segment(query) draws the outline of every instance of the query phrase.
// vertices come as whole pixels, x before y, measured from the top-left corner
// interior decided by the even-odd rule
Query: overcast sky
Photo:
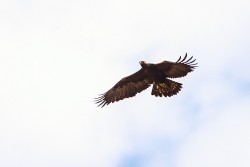
[[[156,0],[152,1],[144,0],[74,0],[70,1],[58,0],[1,0],[0,6],[0,166],[5,167],[164,167],[250,167],[250,71],[249,67],[250,57],[250,0],[212,0],[208,1],[192,0]],[[140,69],[139,60],[156,63],[164,60],[175,61],[186,52],[197,59],[199,66],[195,71],[175,81],[183,83],[183,88],[179,94],[170,98],[157,98],[150,95],[150,88],[134,97],[98,109],[92,99],[105,92],[123,77],[131,74]]]

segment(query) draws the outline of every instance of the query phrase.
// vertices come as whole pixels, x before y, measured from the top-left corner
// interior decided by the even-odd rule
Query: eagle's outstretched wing
[[[133,74],[122,79],[109,90],[105,93],[101,94],[98,98],[95,98],[95,102],[99,105],[98,106],[104,107],[103,106],[107,105],[116,101],[123,100],[121,99],[132,97],[144,90],[150,86],[150,82],[149,82],[143,69],[140,69],[140,70]]]
[[[165,75],[165,77],[171,78],[175,78],[182,77],[186,76],[187,74],[188,73],[193,71],[197,64],[198,63],[194,63],[196,59],[192,60],[193,56],[187,60],[186,61],[187,55],[187,53],[183,59],[182,59],[180,55],[179,59],[176,62],[164,61],[160,63],[156,64],[155,64],[158,70],[162,71]]]

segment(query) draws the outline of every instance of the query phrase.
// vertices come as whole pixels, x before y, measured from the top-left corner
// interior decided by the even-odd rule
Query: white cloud
[[[201,123],[199,128],[194,132],[190,134],[188,138],[180,147],[180,155],[177,156],[177,161],[180,167],[194,167],[203,166],[207,167],[212,166],[226,166],[230,167],[237,166],[249,166],[250,151],[249,138],[250,140],[249,126],[249,122],[250,116],[248,112],[249,105],[248,102],[249,99],[245,99],[244,101],[240,102],[237,106],[229,104],[217,112],[219,112],[215,118],[207,122]]]

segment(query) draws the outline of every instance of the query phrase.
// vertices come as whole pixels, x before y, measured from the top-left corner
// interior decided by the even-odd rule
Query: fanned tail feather
[[[153,95],[157,97],[159,96],[161,97],[163,96],[168,97],[166,96],[170,97],[177,94],[181,89],[182,88],[182,84],[171,80],[169,79],[165,79],[165,81],[160,83],[154,83],[153,86],[152,90],[151,95]]]

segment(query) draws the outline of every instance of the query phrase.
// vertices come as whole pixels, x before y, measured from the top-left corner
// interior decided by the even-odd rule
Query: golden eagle
[[[148,88],[152,83],[153,85],[151,95],[158,96],[163,97],[161,96],[169,97],[174,95],[178,93],[182,88],[182,84],[168,79],[169,78],[174,78],[183,77],[187,75],[187,73],[192,72],[197,65],[197,63],[194,63],[196,59],[192,60],[193,56],[187,60],[187,52],[185,56],[182,60],[181,55],[176,62],[164,61],[157,64],[147,63],[144,61],[140,61],[141,69],[135,73],[129,76],[123,78],[117,83],[109,90],[105,93],[101,94],[98,98],[95,98],[95,102],[102,107],[111,103],[127,98],[132,97],[144,90]]]

